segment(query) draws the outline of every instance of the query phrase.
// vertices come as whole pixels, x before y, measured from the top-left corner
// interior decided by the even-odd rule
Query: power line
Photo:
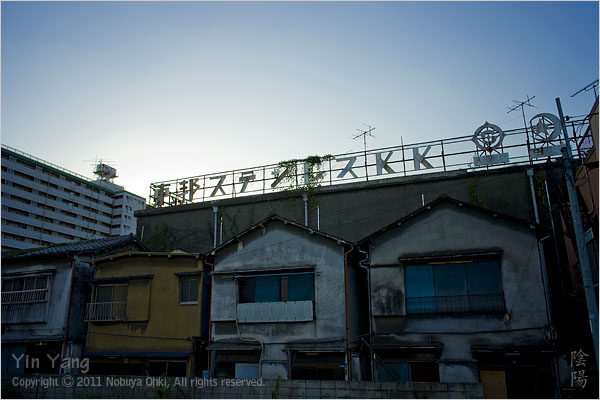
[[[571,97],[573,97],[584,91],[594,90],[594,95],[596,98],[597,94],[596,88],[598,87],[599,81],[597,78],[596,80],[591,83],[587,85],[583,88],[579,90],[570,96]]]

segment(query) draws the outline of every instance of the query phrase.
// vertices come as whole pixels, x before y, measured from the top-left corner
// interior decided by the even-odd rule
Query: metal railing
[[[335,155],[319,159],[311,164],[304,160],[259,166],[151,183],[149,199],[154,207],[165,207],[220,199],[263,194],[298,188],[308,184],[319,186],[328,186],[347,183],[374,181],[381,179],[419,175],[424,173],[505,168],[511,165],[532,165],[546,162],[548,157],[554,158],[562,156],[557,149],[565,143],[561,135],[545,142],[536,142],[529,132],[522,128],[505,131],[499,147],[489,154],[477,149],[473,141],[473,135],[382,148]],[[572,131],[571,147],[578,156],[578,144],[589,126],[589,119],[570,120],[568,130]],[[496,160],[482,163],[481,158]]]
[[[86,307],[85,322],[105,321],[121,321],[126,320],[126,302],[98,302],[96,303],[88,303]]]
[[[47,295],[48,289],[47,288],[43,289],[39,289],[18,291],[12,291],[2,292],[2,305],[13,304],[21,304],[43,302],[47,301]]]
[[[37,157],[22,151],[8,145],[2,144],[1,147],[5,149],[23,156],[36,161],[40,163],[61,171],[76,177],[80,179],[88,181],[92,181],[92,179],[90,178],[57,165],[39,158]]]
[[[406,310],[407,314],[433,313],[473,312],[502,312],[505,310],[503,294],[490,294],[488,295],[468,295],[446,296],[410,297],[406,297]]]

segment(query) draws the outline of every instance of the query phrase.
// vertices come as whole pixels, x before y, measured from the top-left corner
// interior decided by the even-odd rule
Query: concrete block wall
[[[87,387],[66,387],[61,384],[63,376],[55,375],[40,375],[40,377],[54,379],[60,384],[45,389],[39,386],[32,387],[14,386],[15,380],[26,376],[12,375],[3,375],[2,380],[2,398],[170,398],[205,398],[232,399],[236,398],[265,399],[279,398],[283,399],[304,398],[386,399],[399,398],[422,399],[435,399],[439,398],[460,399],[483,398],[483,388],[481,383],[462,383],[374,382],[360,381],[356,382],[334,381],[277,380],[262,380],[262,386],[227,386],[221,385],[200,387],[191,383],[192,378],[188,378],[188,385],[175,385],[175,378],[165,378],[164,383],[152,386],[144,385],[132,387],[126,385],[116,386],[106,386],[106,377],[100,377],[101,386]],[[129,379],[140,379],[144,383],[148,377],[125,377]],[[33,375],[26,378],[35,378]]]

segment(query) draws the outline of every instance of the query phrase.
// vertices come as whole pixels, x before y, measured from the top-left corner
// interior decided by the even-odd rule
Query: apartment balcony
[[[44,288],[44,289],[25,290],[17,291],[11,291],[3,292],[1,297],[2,305],[15,304],[22,304],[42,302],[46,301],[47,297],[48,289]]]
[[[85,322],[91,322],[116,321],[126,321],[126,302],[99,302],[97,303],[88,303],[86,306]]]
[[[34,289],[36,290],[12,291],[2,292],[2,305],[1,310],[2,314],[1,321],[3,324],[45,322],[46,320],[48,289]]]
[[[308,301],[272,302],[246,303],[241,303],[237,305],[237,311],[238,321],[244,323],[277,322],[288,322],[313,321],[313,301]]]

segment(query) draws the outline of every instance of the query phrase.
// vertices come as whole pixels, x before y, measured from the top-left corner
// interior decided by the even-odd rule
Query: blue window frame
[[[304,272],[300,273],[280,274],[266,274],[263,276],[239,277],[239,303],[283,302],[292,301],[301,301],[314,300],[314,274],[310,272]]]
[[[505,311],[500,271],[500,260],[489,260],[485,261],[465,261],[454,263],[434,263],[423,265],[405,266],[406,308],[408,314],[427,313],[470,312],[501,312]]]

